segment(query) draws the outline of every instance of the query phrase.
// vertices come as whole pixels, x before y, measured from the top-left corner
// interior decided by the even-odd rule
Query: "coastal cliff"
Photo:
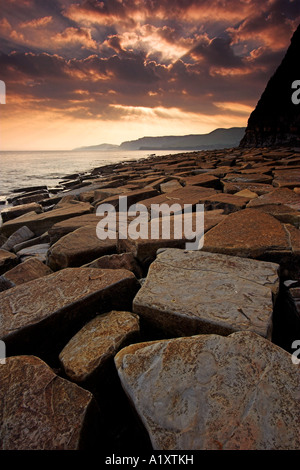
[[[292,86],[293,83],[300,80],[300,69],[299,65],[300,45],[300,24],[292,37],[291,43],[281,63],[274,74],[270,79],[255,109],[250,115],[244,137],[240,143],[240,147],[257,147],[283,145],[289,145],[300,146],[300,104],[295,104],[292,100],[292,96],[295,90]]]

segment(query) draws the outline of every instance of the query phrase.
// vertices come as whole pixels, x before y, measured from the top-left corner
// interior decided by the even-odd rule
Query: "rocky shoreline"
[[[160,450],[294,450],[300,448],[299,421],[300,365],[295,354],[300,346],[300,149],[291,147],[257,148],[239,148],[203,151],[155,157],[95,168],[89,174],[65,176],[57,188],[37,187],[20,188],[9,198],[10,208],[2,207],[0,234],[0,338],[6,348],[6,361],[0,365],[1,397],[0,449],[14,450],[51,450],[104,449],[118,452]],[[100,204],[111,204],[120,215],[119,196],[126,196],[129,204],[143,204],[149,211],[153,204],[175,204],[204,205],[204,244],[200,250],[186,250],[186,236],[153,239],[116,236],[102,241],[97,237],[96,228],[101,218],[95,213]],[[177,215],[171,215],[170,224],[174,226]]]

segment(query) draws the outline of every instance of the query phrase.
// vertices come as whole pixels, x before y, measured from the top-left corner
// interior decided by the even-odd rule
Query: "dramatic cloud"
[[[205,132],[217,127],[245,126],[249,115],[260,96],[268,80],[282,59],[293,33],[300,21],[299,7],[296,0],[270,0],[263,2],[256,0],[87,0],[17,1],[0,0],[0,79],[7,83],[7,104],[1,108],[1,126],[8,131],[2,139],[6,148],[12,147],[8,139],[14,122],[19,124],[22,115],[27,117],[24,123],[24,135],[30,119],[39,127],[37,113],[43,119],[56,120],[60,127],[72,121],[78,139],[78,126],[103,129],[98,135],[86,133],[82,144],[93,144],[107,140],[107,135],[115,135],[113,144],[127,139],[127,134],[136,137],[153,132]],[[57,145],[69,146],[60,133]],[[53,133],[51,133],[45,147],[53,145]],[[70,138],[70,130],[65,134]]]

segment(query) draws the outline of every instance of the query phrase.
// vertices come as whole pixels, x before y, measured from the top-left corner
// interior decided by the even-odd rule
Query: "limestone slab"
[[[37,357],[31,356],[15,356],[6,359],[6,364],[0,367],[0,378],[1,382],[0,397],[0,450],[78,450],[95,446],[100,436],[96,431],[97,427],[98,411],[92,394],[73,383],[57,376],[47,364]]]
[[[138,282],[133,273],[122,269],[118,270],[83,268],[69,268],[31,281],[0,293],[0,338],[14,349],[29,350],[48,344],[55,348],[59,341],[66,336],[71,336],[98,312],[107,311],[107,308],[119,308],[128,309],[132,304],[132,300],[138,288]]]
[[[139,321],[138,316],[126,311],[112,311],[102,315],[98,315],[84,326],[68,343],[61,352],[59,356],[60,361],[68,377],[77,382],[83,382],[89,379],[105,366],[109,360],[113,358],[118,351],[127,344],[127,345],[137,337],[139,333]]]
[[[158,255],[155,261],[150,266],[146,280],[134,299],[133,304],[133,311],[156,327],[168,333],[178,336],[213,333],[225,335],[241,330],[249,330],[268,338],[272,335],[273,296],[276,297],[279,288],[278,264],[259,261],[198,251],[187,251],[175,249],[167,249]]]
[[[203,335],[136,344],[123,349],[116,355],[115,362],[123,388],[136,410],[148,432],[154,450],[297,450],[300,446],[299,419],[300,382],[299,365],[293,364],[290,354],[255,333],[242,331],[234,333],[227,337],[216,335]]]

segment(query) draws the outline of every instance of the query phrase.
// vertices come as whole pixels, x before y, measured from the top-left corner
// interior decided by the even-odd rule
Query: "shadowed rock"
[[[0,397],[0,446],[1,450],[67,450],[96,449],[100,441],[99,410],[91,393],[68,381],[59,377],[39,358],[33,356],[7,357],[5,365],[0,367],[0,378],[1,382]]]
[[[0,328],[0,337],[6,344],[10,355],[15,354],[16,350],[26,354],[32,351],[43,351],[49,347],[53,350],[59,347],[62,341],[66,343],[85,323],[95,316],[96,311],[100,313],[113,308],[131,310],[132,300],[139,287],[134,274],[126,270],[112,270],[85,268],[68,268],[61,271],[40,278],[0,293],[0,313],[2,320]]]

